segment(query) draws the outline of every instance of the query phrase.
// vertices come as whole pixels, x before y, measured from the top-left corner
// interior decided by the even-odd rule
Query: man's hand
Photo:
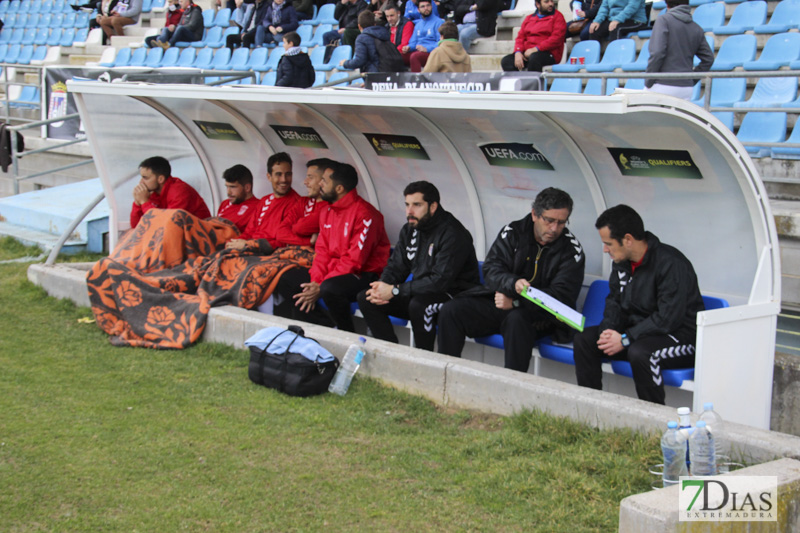
[[[611,21],[608,28],[609,30],[609,32],[613,32],[619,24],[619,22],[617,21]]]
[[[147,202],[149,198],[151,193],[147,188],[144,183],[140,182],[140,183],[136,185],[133,191],[133,200],[137,205],[141,205]]]
[[[597,346],[604,353],[609,356],[612,356],[622,351],[623,347],[621,341],[621,334],[615,330],[607,329],[601,333],[597,342]]]
[[[523,53],[521,52],[516,52],[514,56],[514,64],[516,68],[520,71],[524,69],[525,61],[525,57]]]
[[[525,59],[529,59],[531,55],[539,51],[538,47],[535,47],[525,50],[524,55]]]
[[[589,28],[589,32],[590,34],[595,32],[600,26],[600,24],[596,22],[592,22],[592,23]]]
[[[242,239],[231,239],[226,243],[225,247],[226,249],[241,250],[245,248],[246,244],[246,240]]]
[[[176,26],[173,24],[172,24],[168,26],[168,31],[173,32],[175,31]]]
[[[370,284],[370,289],[366,292],[367,301],[376,305],[386,305],[394,296],[392,292],[393,287],[394,286],[381,281],[375,281]]]
[[[315,233],[311,235],[310,240],[310,246],[313,247],[314,247],[317,241],[319,234],[317,233]]]
[[[405,54],[409,52],[409,46],[407,45],[402,47],[402,53]]]
[[[509,310],[513,308],[513,299],[500,292],[495,292],[495,302],[496,308],[503,310]]]
[[[302,292],[294,295],[293,297],[296,301],[295,306],[299,308],[302,312],[309,312],[313,310],[319,297],[320,287],[318,283],[312,282],[304,283],[300,285]]]
[[[417,45],[416,47],[416,51],[422,52],[426,52],[428,51],[425,47],[421,45]]]
[[[343,34],[345,30],[345,28],[340,28],[337,30],[339,34]]]
[[[340,61],[339,66],[343,66],[343,65],[346,60],[344,60],[344,59]]]
[[[514,286],[515,290],[518,294],[520,294],[524,291],[526,291],[530,285],[530,284],[526,279],[522,278],[516,281]]]
[[[585,18],[585,12],[581,10],[576,10],[576,15],[581,18]]]

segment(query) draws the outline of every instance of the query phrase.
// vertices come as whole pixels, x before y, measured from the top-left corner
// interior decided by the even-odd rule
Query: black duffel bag
[[[315,340],[305,337],[303,329],[292,324],[288,330],[276,327],[263,329],[245,342],[251,354],[248,372],[250,380],[257,384],[272,388],[289,395],[304,397],[320,394],[327,391],[329,385],[339,366],[339,360]]]

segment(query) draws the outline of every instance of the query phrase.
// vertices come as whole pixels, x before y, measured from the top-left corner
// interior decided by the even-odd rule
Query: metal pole
[[[10,138],[10,143],[12,160],[13,186],[13,191],[14,195],[19,194],[19,183],[18,178],[19,168],[17,154],[17,137],[18,133],[13,130],[9,132]]]

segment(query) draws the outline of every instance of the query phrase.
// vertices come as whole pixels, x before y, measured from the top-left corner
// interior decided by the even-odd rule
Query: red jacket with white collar
[[[330,278],[347,274],[358,275],[363,272],[373,272],[379,275],[387,263],[390,250],[390,243],[385,230],[383,217],[377,209],[360,197],[355,189],[322,211],[320,215],[320,231],[316,246],[316,253],[310,273],[311,282],[319,283]]]
[[[278,237],[286,246],[291,245],[310,246],[311,236],[319,233],[320,224],[319,222],[321,212],[330,204],[320,199],[309,197],[302,197],[302,203],[297,204],[291,213],[288,213],[279,230]]]
[[[228,220],[234,223],[240,232],[244,232],[253,216],[260,201],[260,199],[254,196],[238,204],[232,204],[229,199],[224,200],[218,209],[217,216]]]
[[[262,198],[257,206],[248,226],[239,238],[248,240],[255,239],[266,239],[274,250],[286,245],[278,237],[278,233],[284,218],[293,211],[296,205],[301,203],[304,199],[295,191],[291,188],[289,192],[281,198],[272,193]]]
[[[131,211],[130,220],[131,228],[135,227],[145,212],[152,208],[163,209],[182,209],[199,218],[207,218],[211,216],[209,209],[202,198],[192,186],[177,178],[171,176],[165,181],[160,193],[151,192],[148,201],[138,206],[134,201]]]

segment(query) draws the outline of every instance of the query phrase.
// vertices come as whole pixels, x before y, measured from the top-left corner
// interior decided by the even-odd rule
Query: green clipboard
[[[583,332],[585,324],[585,318],[582,314],[561,302],[555,298],[533,287],[528,287],[528,289],[519,294],[553,315],[559,320],[580,332]]]

